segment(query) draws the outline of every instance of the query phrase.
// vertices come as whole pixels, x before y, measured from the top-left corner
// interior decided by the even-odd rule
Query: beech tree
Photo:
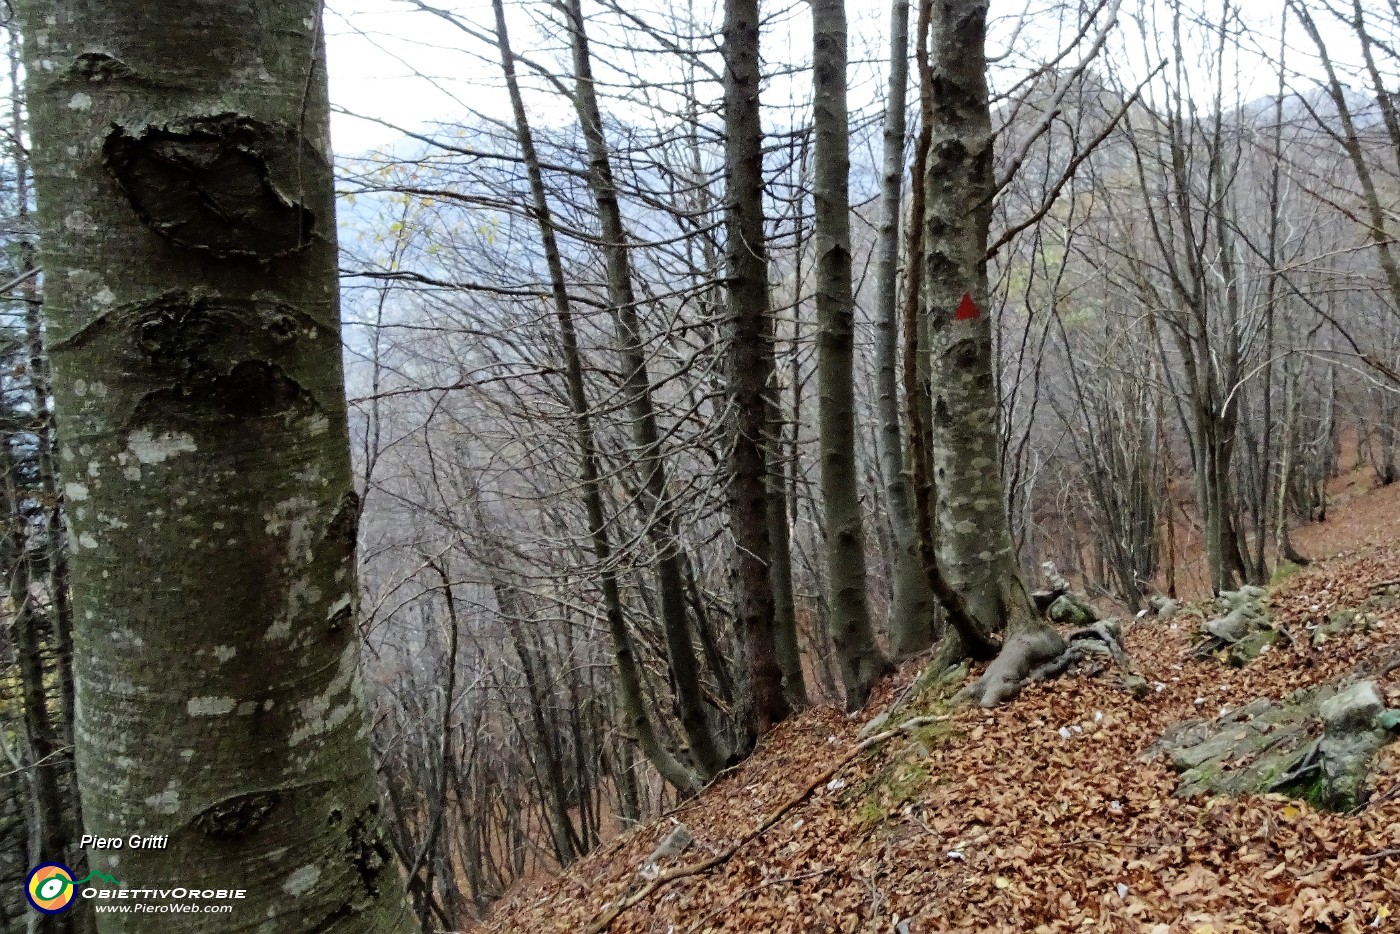
[[[790,713],[777,651],[768,502],[767,385],[774,369],[768,319],[767,249],[764,232],[762,131],[759,109],[759,9],[757,0],[725,0],[725,81],[727,276],[731,325],[728,381],[734,431],[730,460],[730,521],[735,541],[732,563],[739,627],[744,643],[748,677],[747,726],[758,737]]]
[[[674,681],[679,719],[697,769],[707,780],[719,771],[726,757],[702,698],[699,663],[694,651],[684,594],[684,555],[677,539],[675,507],[669,497],[665,452],[657,421],[625,227],[598,100],[584,17],[579,0],[565,0],[563,7],[568,23],[575,76],[574,103],[587,145],[590,186],[596,205],[606,266],[608,301],[623,367],[628,411],[638,460],[643,466],[643,478],[637,493],[645,513],[652,517],[647,529],[657,551],[657,588],[669,662]]]
[[[612,566],[613,548],[608,529],[595,435],[573,313],[543,175],[518,80],[514,57],[509,43],[503,0],[493,0],[496,34],[505,80],[512,104],[516,138],[529,180],[531,197],[548,272],[564,365],[565,381],[578,452],[581,493],[589,527],[589,536],[597,566],[596,577],[601,592],[618,675],[619,700],[624,716],[648,760],[670,784],[689,795],[702,785],[699,773],[671,753],[660,738],[644,701],[632,635],[628,632],[616,571]]]
[[[202,3],[160,20],[135,2],[28,2],[46,270],[35,268],[28,119],[17,57],[0,123],[0,573],[0,930],[85,930],[81,910],[41,920],[25,908],[22,879],[37,858],[89,871],[71,751],[78,746],[94,828],[172,833],[168,853],[94,852],[94,867],[133,884],[164,878],[245,879],[289,908],[268,930],[393,928],[390,862],[401,863],[415,925],[459,931],[516,884],[589,854],[618,827],[661,816],[750,749],[752,739],[802,704],[860,703],[890,655],[997,660],[966,696],[1003,703],[1061,644],[1024,597],[1031,570],[1049,558],[1078,592],[1141,607],[1289,572],[1293,523],[1326,519],[1333,477],[1369,466],[1381,484],[1400,478],[1400,290],[1394,246],[1399,12],[1393,0],[1162,0],[1040,4],[990,22],[985,1],[892,0],[887,13],[845,21],[850,3],[677,5],[567,0],[536,6],[412,0],[402,16],[448,26],[433,53],[462,63],[434,70],[458,102],[434,123],[383,127],[384,147],[358,155],[341,140],[343,339],[359,501],[347,500],[322,78],[313,7]],[[360,732],[367,732],[387,808],[379,837]],[[358,636],[370,671],[360,703],[350,663]],[[49,348],[55,349],[62,451],[50,411]],[[781,42],[812,16],[814,44]],[[917,63],[918,107],[904,100],[911,57]],[[1232,76],[1269,74],[1269,98]]]
[[[939,520],[938,567],[963,600],[967,612],[949,614],[967,649],[977,655],[988,634],[1006,629],[1007,639],[975,691],[984,706],[997,703],[1019,690],[1019,682],[1037,664],[1059,655],[1066,648],[1060,635],[1039,616],[1031,602],[1010,535],[999,452],[1000,409],[994,372],[987,266],[987,250],[995,187],[992,125],[985,54],[987,7],[985,0],[934,0],[930,28],[932,81],[931,144],[922,182],[925,189],[923,302],[929,326],[928,357],[932,388],[931,451]]]
[[[881,196],[876,262],[877,316],[875,326],[877,344],[876,377],[881,446],[880,451],[895,549],[893,595],[889,624],[893,653],[901,658],[927,648],[933,640],[934,599],[923,566],[907,474],[899,413],[899,295],[900,223],[905,160],[907,87],[909,75],[908,0],[896,0],[892,3],[890,57],[881,172]]]
[[[847,34],[844,0],[813,0],[814,187],[814,217],[821,478],[825,522],[830,630],[840,664],[848,709],[862,707],[876,681],[890,666],[875,637],[867,593],[865,546],[855,455],[855,413],[853,375],[854,319],[849,194],[849,115],[847,105]]]
[[[380,817],[359,668],[355,550],[358,510],[351,475],[340,350],[336,239],[320,4],[307,0],[157,7],[130,2],[29,1],[19,4],[25,38],[41,240],[64,493],[71,525],[77,768],[87,834],[167,834],[166,848],[94,851],[93,866],[137,887],[245,888],[234,912],[183,915],[180,928],[193,931],[407,931],[415,928]],[[170,916],[153,913],[97,914],[100,931],[169,931]]]

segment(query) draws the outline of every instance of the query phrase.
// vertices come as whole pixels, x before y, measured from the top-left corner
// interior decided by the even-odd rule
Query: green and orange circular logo
[[[37,911],[47,914],[57,914],[69,909],[75,897],[75,886],[72,874],[68,867],[58,863],[45,863],[36,867],[29,873],[26,884],[26,897],[30,905]]]

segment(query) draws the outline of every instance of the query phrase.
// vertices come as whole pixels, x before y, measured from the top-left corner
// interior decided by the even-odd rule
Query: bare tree
[[[727,285],[731,323],[728,381],[734,437],[730,458],[730,522],[734,540],[733,568],[737,624],[744,641],[747,680],[746,723],[753,736],[761,736],[791,713],[776,650],[768,499],[769,493],[766,436],[768,413],[767,387],[773,371],[768,302],[768,276],[763,203],[763,141],[759,107],[759,13],[757,0],[726,0],[724,33],[726,177]]]

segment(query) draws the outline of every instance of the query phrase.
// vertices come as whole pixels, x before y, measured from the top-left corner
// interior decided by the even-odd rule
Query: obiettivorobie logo
[[[95,870],[81,879],[74,880],[71,869],[60,863],[45,863],[36,867],[29,873],[26,883],[26,898],[34,909],[45,914],[59,914],[69,909],[74,901],[78,888],[94,879],[111,886],[120,887],[123,883],[106,874]]]
[[[211,913],[232,912],[234,901],[246,899],[248,894],[246,889],[175,886],[169,888],[130,886],[97,869],[80,879],[75,879],[71,870],[61,863],[44,863],[31,870],[26,880],[25,892],[28,903],[36,911],[46,914],[58,914],[68,910],[78,897],[94,901],[96,912],[143,913]]]

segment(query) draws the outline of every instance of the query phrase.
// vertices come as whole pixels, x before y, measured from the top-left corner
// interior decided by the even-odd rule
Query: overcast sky
[[[461,118],[470,108],[507,120],[510,108],[500,85],[499,65],[493,51],[440,19],[413,8],[409,0],[327,0],[326,26],[332,104],[349,111],[412,129],[432,120]],[[882,91],[889,13],[884,1],[851,0],[848,4],[851,107],[876,99]],[[764,56],[767,63],[804,61],[810,54],[810,16],[806,0],[764,0],[762,14],[782,23],[764,32]],[[555,19],[544,3],[527,0],[507,0],[506,9],[513,48],[551,62],[550,50],[541,50],[540,18]],[[333,118],[333,135],[337,152],[351,155],[395,140],[399,134],[381,124],[337,113]],[[670,10],[690,9],[697,20],[720,23],[721,0],[643,0],[642,0],[629,0],[626,8],[659,23]],[[428,0],[489,34],[495,29],[490,0]],[[776,105],[809,93],[810,79],[804,73],[785,82],[770,82],[765,89],[765,105]],[[591,25],[597,60],[608,57],[597,33],[605,23],[617,21],[613,15]],[[565,102],[545,100],[544,105],[559,107],[558,119],[570,119]],[[993,6],[1021,9],[1027,0],[1001,0]],[[585,16],[597,11],[597,6],[584,0]],[[1054,22],[1046,18],[1040,31],[1053,30]],[[1059,0],[1028,0],[1035,5],[1045,5]],[[548,114],[532,113],[532,119],[550,119]]]
[[[431,121],[461,119],[472,109],[500,118],[509,118],[508,104],[499,86],[499,67],[487,48],[436,17],[416,10],[405,0],[328,0],[326,23],[332,105],[413,130]],[[852,108],[877,100],[881,91],[888,17],[885,1],[851,0],[849,4]],[[1022,66],[1046,59],[1067,37],[1076,24],[1053,13],[1059,0],[993,0],[994,27],[991,53],[1013,33],[1015,21],[1028,4],[1037,12],[1026,21],[1033,25],[1018,32],[1012,50]],[[765,60],[801,62],[811,49],[806,0],[765,0],[764,15],[784,17],[782,27],[765,33]],[[395,141],[401,135],[384,124],[336,113],[333,117],[333,139],[339,154],[354,154]],[[1123,0],[1120,31],[1108,48],[1116,65],[1127,73],[1142,70],[1146,61],[1135,13],[1151,0]],[[516,51],[532,51],[549,61],[550,51],[540,51],[540,34],[535,18],[548,15],[542,3],[507,0],[508,22]],[[1258,59],[1241,62],[1236,74],[1242,101],[1272,95],[1276,80],[1271,67]],[[1282,0],[1244,0],[1244,13],[1272,55]],[[435,0],[486,33],[494,28],[490,0]],[[766,88],[765,105],[772,106],[804,96],[811,85],[805,73]],[[718,0],[680,0],[698,19],[719,22]],[[1290,63],[1307,71],[1313,70],[1304,60],[1306,40],[1297,24],[1292,27]],[[536,120],[569,119],[564,101],[541,99],[540,106],[557,108],[554,114],[531,114]],[[1318,23],[1335,38],[1338,51],[1348,47],[1346,35],[1320,13]],[[626,7],[631,10],[673,9],[670,0],[640,0]],[[1219,9],[1220,0],[1197,0],[1212,12]]]

